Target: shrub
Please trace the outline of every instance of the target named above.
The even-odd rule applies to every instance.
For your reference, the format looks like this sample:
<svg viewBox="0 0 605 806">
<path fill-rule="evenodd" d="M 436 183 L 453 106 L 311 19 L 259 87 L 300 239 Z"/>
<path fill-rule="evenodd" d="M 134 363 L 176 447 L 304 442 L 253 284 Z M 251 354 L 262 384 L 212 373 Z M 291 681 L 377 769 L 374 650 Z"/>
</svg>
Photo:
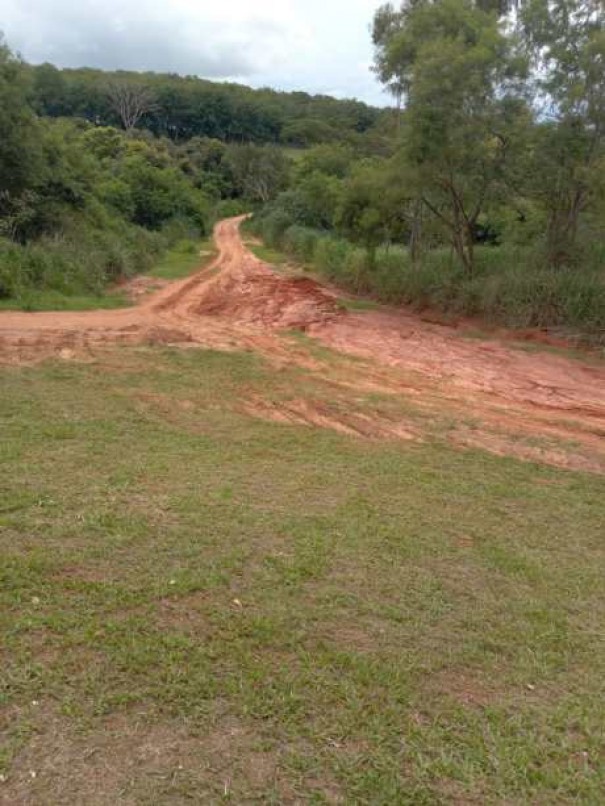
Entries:
<svg viewBox="0 0 605 806">
<path fill-rule="evenodd" d="M 255 231 L 272 245 L 283 249 L 296 258 L 312 265 L 327 278 L 354 292 L 371 294 L 376 299 L 393 304 L 408 304 L 417 309 L 432 308 L 457 315 L 480 316 L 489 323 L 510 327 L 556 328 L 575 333 L 595 343 L 605 343 L 605 280 L 598 250 L 578 268 L 554 269 L 546 267 L 539 246 L 479 246 L 476 250 L 476 270 L 472 276 L 465 272 L 450 248 L 434 248 L 425 253 L 419 265 L 412 265 L 408 250 L 400 246 L 380 247 L 371 261 L 367 251 L 347 241 L 319 231 L 295 225 L 283 228 L 286 218 L 274 210 L 269 216 L 254 222 Z"/>
<path fill-rule="evenodd" d="M 246 214 L 250 211 L 251 204 L 240 199 L 225 199 L 218 202 L 215 207 L 214 214 L 216 220 L 233 217 Z"/>
<path fill-rule="evenodd" d="M 282 248 L 289 254 L 303 262 L 307 263 L 311 261 L 313 257 L 317 243 L 321 236 L 318 232 L 312 229 L 296 225 L 292 225 L 284 233 L 282 239 Z"/>
<path fill-rule="evenodd" d="M 91 294 L 100 294 L 107 284 L 149 268 L 168 243 L 160 234 L 125 225 L 115 225 L 111 230 L 99 230 L 87 225 L 83 219 L 72 222 L 62 235 L 46 236 L 26 245 L 18 244 L 7 239 L 0 239 L 0 297 L 20 299 L 27 295 L 28 290 L 45 289 L 59 292 L 66 295 Z"/>
<path fill-rule="evenodd" d="M 359 247 L 350 247 L 346 252 L 344 258 L 343 271 L 347 279 L 349 287 L 356 293 L 371 293 L 374 291 L 373 272 L 373 266 L 368 251 Z"/>
<path fill-rule="evenodd" d="M 328 236 L 317 241 L 316 247 L 314 253 L 314 262 L 318 269 L 330 279 L 339 282 L 348 287 L 351 287 L 354 279 L 347 275 L 346 268 L 346 260 L 348 254 L 354 247 L 344 240 Z"/>
<path fill-rule="evenodd" d="M 292 222 L 290 218 L 285 212 L 279 210 L 275 210 L 259 221 L 259 233 L 269 246 L 276 248 L 280 248 L 282 243 L 282 238 L 286 230 L 291 226 Z"/>
</svg>

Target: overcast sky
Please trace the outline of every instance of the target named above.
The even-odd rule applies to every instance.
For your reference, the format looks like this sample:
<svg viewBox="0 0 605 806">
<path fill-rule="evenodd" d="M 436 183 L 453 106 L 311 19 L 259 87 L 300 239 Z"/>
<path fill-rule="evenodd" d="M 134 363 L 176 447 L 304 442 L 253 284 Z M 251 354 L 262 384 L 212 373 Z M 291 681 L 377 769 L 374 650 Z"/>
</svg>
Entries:
<svg viewBox="0 0 605 806">
<path fill-rule="evenodd" d="M 372 54 L 369 28 L 379 0 L 0 0 L 0 24 L 11 47 L 32 63 L 48 61 L 59 66 L 113 68 L 178 72 L 217 80 L 227 79 L 254 86 L 270 86 L 277 89 L 298 89 L 344 97 L 356 97 L 371 103 L 384 104 L 387 98 L 369 70 Z"/>
</svg>

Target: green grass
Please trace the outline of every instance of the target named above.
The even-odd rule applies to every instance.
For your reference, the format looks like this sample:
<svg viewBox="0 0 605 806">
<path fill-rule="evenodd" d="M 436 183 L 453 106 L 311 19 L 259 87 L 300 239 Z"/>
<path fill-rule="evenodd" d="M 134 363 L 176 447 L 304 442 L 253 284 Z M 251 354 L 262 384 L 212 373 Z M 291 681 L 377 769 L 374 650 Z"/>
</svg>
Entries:
<svg viewBox="0 0 605 806">
<path fill-rule="evenodd" d="M 603 480 L 597 476 L 557 470 L 473 451 L 459 451 L 431 438 L 419 443 L 363 440 L 316 428 L 265 422 L 245 414 L 241 404 L 259 394 L 272 399 L 305 393 L 330 402 L 335 388 L 292 368 L 276 371 L 253 355 L 143 348 L 110 351 L 88 364 L 57 362 L 2 369 L 1 388 L 0 603 L 4 781 L 0 790 L 7 803 L 363 803 L 600 803 L 602 794 L 603 656 Z"/>
<path fill-rule="evenodd" d="M 47 311 L 78 311 L 127 307 L 132 304 L 127 294 L 118 289 L 110 289 L 98 295 L 70 295 L 51 290 L 28 289 L 17 299 L 0 299 L 0 310 Z M 185 277 L 210 262 L 216 253 L 213 240 L 209 239 L 199 242 L 185 241 L 168 250 L 158 262 L 145 274 L 151 277 L 168 280 L 175 280 Z"/>
<path fill-rule="evenodd" d="M 32 290 L 28 291 L 17 300 L 13 299 L 0 299 L 0 310 L 47 311 L 81 311 L 97 309 L 110 309 L 126 307 L 132 303 L 124 293 L 117 291 L 112 291 L 99 295 L 79 295 L 73 296 L 50 290 Z"/>
<path fill-rule="evenodd" d="M 341 298 L 339 301 L 341 305 L 344 309 L 354 311 L 375 310 L 380 308 L 380 304 L 374 300 L 359 298 Z"/>
<path fill-rule="evenodd" d="M 253 243 L 248 242 L 247 245 L 250 250 L 257 257 L 261 260 L 272 265 L 278 269 L 282 268 L 289 260 L 287 256 L 282 252 L 263 244 Z"/>
<path fill-rule="evenodd" d="M 198 243 L 185 242 L 168 251 L 164 257 L 148 272 L 149 276 L 170 280 L 183 278 L 209 262 L 215 254 L 214 242 L 211 238 Z"/>
</svg>

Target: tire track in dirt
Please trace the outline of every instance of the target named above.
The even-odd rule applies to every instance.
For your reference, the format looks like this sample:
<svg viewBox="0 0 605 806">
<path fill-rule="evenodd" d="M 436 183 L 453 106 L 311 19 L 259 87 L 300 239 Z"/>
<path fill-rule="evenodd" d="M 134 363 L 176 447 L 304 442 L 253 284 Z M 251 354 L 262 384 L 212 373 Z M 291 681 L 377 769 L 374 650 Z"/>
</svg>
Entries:
<svg viewBox="0 0 605 806">
<path fill-rule="evenodd" d="M 215 234 L 218 255 L 210 265 L 193 276 L 166 286 L 131 308 L 88 312 L 0 313 L 0 361 L 17 364 L 67 352 L 76 356 L 110 343 L 194 343 L 217 349 L 253 349 L 278 365 L 300 365 L 340 390 L 341 406 L 353 390 L 365 392 L 377 391 L 411 400 L 428 418 L 450 416 L 459 424 L 450 430 L 449 441 L 554 464 L 594 470 L 603 465 L 605 427 L 605 367 L 542 351 L 525 352 L 498 341 L 465 338 L 464 329 L 431 323 L 405 310 L 343 311 L 335 292 L 306 277 L 289 277 L 278 274 L 247 250 L 238 232 L 242 216 L 217 223 Z M 360 417 L 364 418 L 361 433 L 398 437 L 409 432 L 405 423 L 386 422 L 378 415 L 373 429 L 365 414 L 353 411 L 338 420 L 323 409 L 314 413 L 309 400 L 278 411 L 274 402 L 265 406 L 255 400 L 248 407 L 260 416 L 289 422 L 305 422 L 346 432 L 359 430 Z M 283 331 L 301 330 L 342 356 L 342 362 L 321 361 L 305 345 L 283 336 Z M 573 451 L 533 446 L 526 441 L 535 437 L 576 443 L 582 455 L 575 461 Z M 365 361 L 347 360 L 348 355 Z M 469 417 L 477 421 L 469 428 Z"/>
</svg>

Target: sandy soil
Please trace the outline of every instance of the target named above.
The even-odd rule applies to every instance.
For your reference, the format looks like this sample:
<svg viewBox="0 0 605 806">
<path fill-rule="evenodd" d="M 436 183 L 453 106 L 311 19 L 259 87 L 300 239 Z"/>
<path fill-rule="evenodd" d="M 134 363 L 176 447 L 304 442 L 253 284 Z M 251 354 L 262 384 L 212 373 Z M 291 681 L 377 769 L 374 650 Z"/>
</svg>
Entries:
<svg viewBox="0 0 605 806">
<path fill-rule="evenodd" d="M 405 395 L 427 412 L 450 413 L 457 422 L 449 438 L 457 444 L 486 448 L 497 453 L 514 453 L 525 458 L 591 470 L 602 469 L 605 452 L 605 365 L 573 359 L 544 350 L 523 351 L 500 340 L 468 338 L 463 328 L 430 323 L 407 311 L 379 310 L 353 312 L 342 310 L 335 292 L 310 279 L 278 275 L 245 247 L 238 232 L 242 217 L 221 221 L 214 232 L 219 253 L 213 264 L 189 278 L 173 283 L 143 298 L 135 308 L 102 311 L 33 313 L 9 312 L 0 313 L 0 362 L 9 363 L 37 360 L 54 354 L 74 358 L 107 343 L 145 343 L 198 344 L 219 349 L 255 349 L 277 363 L 294 363 L 321 374 L 341 388 Z M 346 361 L 339 369 L 317 360 L 300 344 L 279 334 L 292 329 L 303 331 L 339 353 L 362 358 L 365 362 Z M 305 421 L 350 432 L 351 423 L 330 424 L 321 411 L 315 419 L 309 405 L 300 403 L 296 411 L 279 412 L 254 400 L 249 410 L 284 421 Z M 375 423 L 376 435 L 408 436 L 408 430 L 399 424 Z M 572 444 L 573 449 L 532 445 L 527 440 L 533 436 Z M 472 428 L 461 424 L 471 416 L 475 421 Z"/>
</svg>

